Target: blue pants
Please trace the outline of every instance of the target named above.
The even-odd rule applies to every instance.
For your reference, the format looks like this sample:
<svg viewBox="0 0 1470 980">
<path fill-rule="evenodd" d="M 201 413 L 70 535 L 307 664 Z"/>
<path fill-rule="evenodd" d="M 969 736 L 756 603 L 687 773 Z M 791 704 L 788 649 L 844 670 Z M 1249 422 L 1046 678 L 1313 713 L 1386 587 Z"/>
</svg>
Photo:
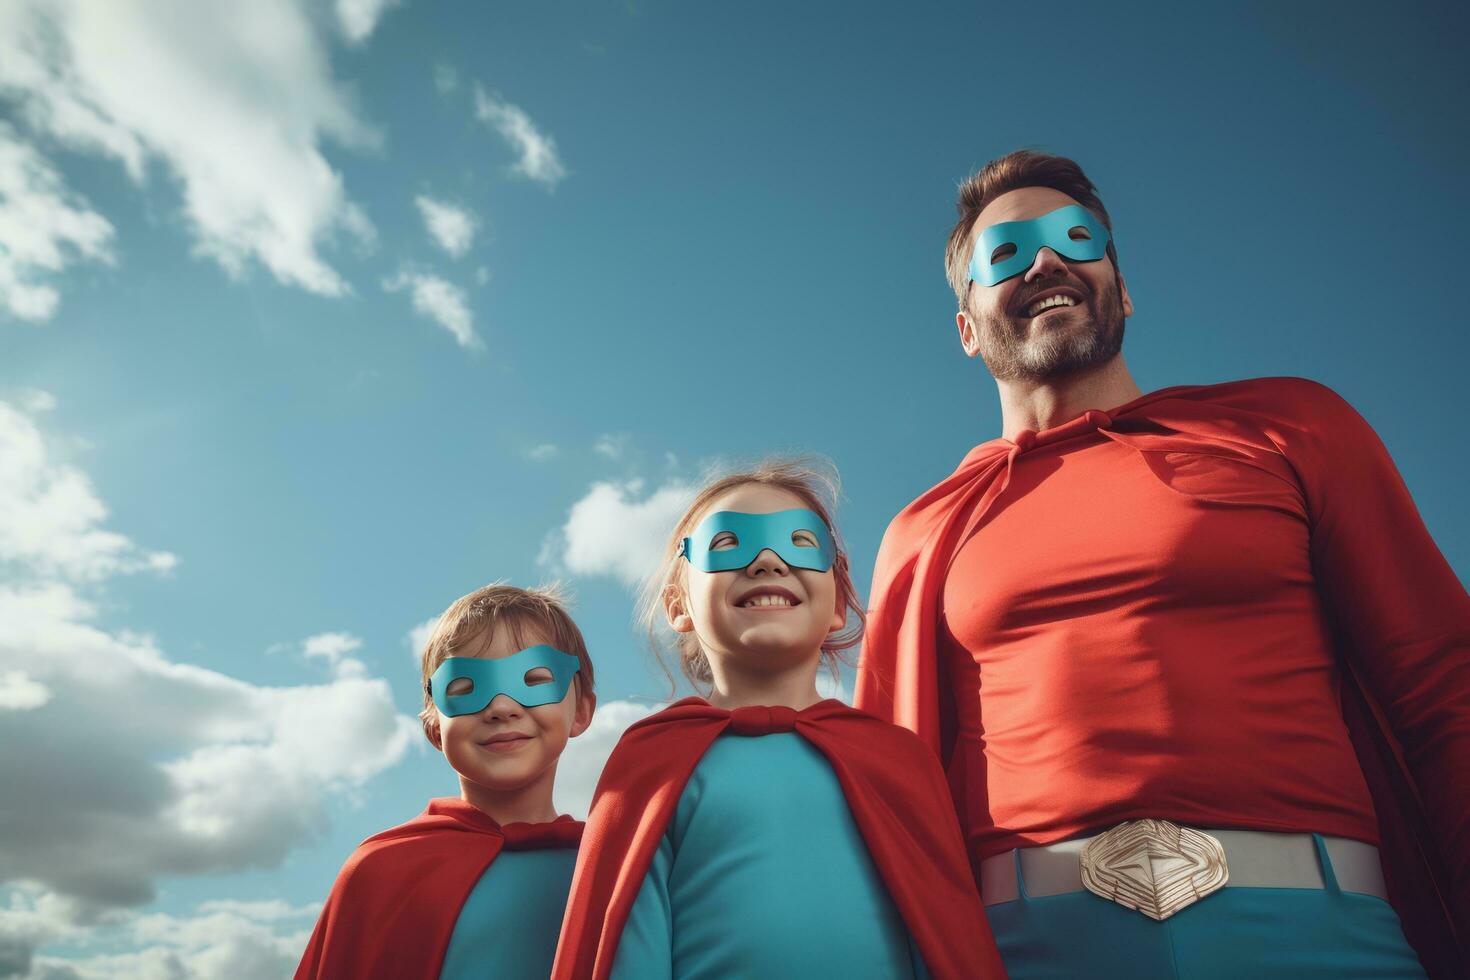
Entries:
<svg viewBox="0 0 1470 980">
<path fill-rule="evenodd" d="M 986 911 L 1011 980 L 1042 978 L 1127 978 L 1131 980 L 1183 980 L 1357 978 L 1384 980 L 1425 977 L 1421 964 L 1404 938 L 1396 914 L 1388 903 L 1376 897 L 1340 891 L 1321 837 L 1315 838 L 1325 889 L 1225 887 L 1160 923 L 1086 891 L 1029 899 L 1022 880 L 1018 900 L 992 905 Z"/>
</svg>

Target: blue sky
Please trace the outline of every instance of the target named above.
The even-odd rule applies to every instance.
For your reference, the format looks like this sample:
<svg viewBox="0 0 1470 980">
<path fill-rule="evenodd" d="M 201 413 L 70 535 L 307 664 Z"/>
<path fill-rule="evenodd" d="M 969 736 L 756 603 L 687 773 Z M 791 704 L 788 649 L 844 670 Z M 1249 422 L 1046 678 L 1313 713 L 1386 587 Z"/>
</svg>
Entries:
<svg viewBox="0 0 1470 980">
<path fill-rule="evenodd" d="M 567 581 L 596 660 L 604 713 L 567 776 L 563 805 L 576 809 L 617 731 L 667 693 L 630 621 L 630 580 L 650 562 L 680 496 L 708 464 L 794 450 L 827 454 L 844 476 L 841 521 L 863 589 L 887 519 L 1000 427 L 993 382 L 959 350 L 941 258 L 957 181 L 990 158 L 1024 145 L 1074 156 L 1102 190 L 1135 306 L 1124 353 L 1144 389 L 1266 375 L 1303 375 L 1332 385 L 1360 409 L 1387 442 L 1443 551 L 1463 578 L 1470 562 L 1461 400 L 1469 345 L 1459 288 L 1470 145 L 1459 104 L 1469 93 L 1464 5 L 1279 4 L 1169 5 L 494 3 L 359 0 L 62 4 L 0 3 L 0 753 L 0 784 L 20 787 L 0 813 L 0 976 L 277 976 L 289 971 L 335 869 L 357 841 L 455 788 L 451 772 L 410 727 L 419 694 L 409 635 L 456 597 L 491 579 Z"/>
</svg>

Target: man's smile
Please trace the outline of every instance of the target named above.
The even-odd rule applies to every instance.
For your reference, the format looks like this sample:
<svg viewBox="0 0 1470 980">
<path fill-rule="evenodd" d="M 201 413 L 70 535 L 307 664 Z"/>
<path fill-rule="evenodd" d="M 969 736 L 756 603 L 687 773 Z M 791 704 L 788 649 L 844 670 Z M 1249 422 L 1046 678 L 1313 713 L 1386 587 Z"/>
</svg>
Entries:
<svg viewBox="0 0 1470 980">
<path fill-rule="evenodd" d="M 1070 287 L 1052 287 L 1035 294 L 1017 306 L 1018 312 L 1026 318 L 1034 318 L 1050 310 L 1067 308 L 1084 305 L 1085 299 L 1079 291 Z"/>
</svg>

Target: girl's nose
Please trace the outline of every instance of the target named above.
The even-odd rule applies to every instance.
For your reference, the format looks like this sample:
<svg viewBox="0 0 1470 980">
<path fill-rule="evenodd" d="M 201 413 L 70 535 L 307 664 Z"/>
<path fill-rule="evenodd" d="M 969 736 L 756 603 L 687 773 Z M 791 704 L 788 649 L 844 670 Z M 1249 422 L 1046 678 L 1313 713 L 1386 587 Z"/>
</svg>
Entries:
<svg viewBox="0 0 1470 980">
<path fill-rule="evenodd" d="M 789 569 L 782 559 L 772 549 L 765 549 L 759 553 L 746 569 L 747 574 L 756 575 L 768 572 L 773 574 L 784 575 L 788 573 Z"/>
</svg>

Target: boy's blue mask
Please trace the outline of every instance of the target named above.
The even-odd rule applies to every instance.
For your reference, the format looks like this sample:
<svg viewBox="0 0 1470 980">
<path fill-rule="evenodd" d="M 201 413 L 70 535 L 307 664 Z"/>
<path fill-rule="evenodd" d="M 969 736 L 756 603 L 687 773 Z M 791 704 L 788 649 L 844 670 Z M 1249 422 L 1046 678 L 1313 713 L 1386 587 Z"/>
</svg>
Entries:
<svg viewBox="0 0 1470 980">
<path fill-rule="evenodd" d="M 564 698 L 579 667 L 578 657 L 546 645 L 535 645 L 504 658 L 452 657 L 445 659 L 430 677 L 429 686 L 434 703 L 445 716 L 451 717 L 481 712 L 498 694 L 505 694 L 526 708 L 560 702 Z M 464 693 L 448 695 L 449 684 L 460 678 L 470 679 L 472 687 Z M 550 671 L 552 680 L 527 683 L 526 675 L 538 667 Z"/>
<path fill-rule="evenodd" d="M 810 509 L 791 509 L 772 513 L 759 514 L 729 511 L 717 512 L 706 517 L 681 544 L 679 553 L 694 567 L 705 572 L 725 571 L 745 568 L 763 551 L 768 549 L 776 553 L 788 566 L 824 572 L 833 566 L 836 548 L 830 530 L 820 516 Z M 718 536 L 727 532 L 734 536 L 733 547 L 728 539 L 722 539 L 715 551 L 710 547 Z"/>
<path fill-rule="evenodd" d="M 1108 230 L 1087 208 L 1076 204 L 1062 207 L 1033 219 L 998 223 L 988 227 L 982 232 L 973 252 L 969 270 L 970 279 L 985 286 L 994 286 L 1031 268 L 1041 247 L 1049 247 L 1065 258 L 1080 262 L 1097 261 L 1105 256 L 1110 237 Z M 995 263 L 991 259 L 1002 246 L 1009 246 Z M 1072 238 L 1073 230 L 1087 235 L 1080 239 Z"/>
</svg>

